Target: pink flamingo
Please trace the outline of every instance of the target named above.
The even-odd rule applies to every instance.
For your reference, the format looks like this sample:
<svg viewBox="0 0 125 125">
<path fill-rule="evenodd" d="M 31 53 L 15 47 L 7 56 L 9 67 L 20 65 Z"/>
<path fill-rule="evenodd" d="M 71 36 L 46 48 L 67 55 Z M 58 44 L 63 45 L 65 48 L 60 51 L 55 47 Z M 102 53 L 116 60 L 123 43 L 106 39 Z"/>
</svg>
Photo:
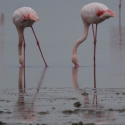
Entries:
<svg viewBox="0 0 125 125">
<path fill-rule="evenodd" d="M 113 11 L 112 13 L 112 11 L 108 9 L 108 7 L 103 4 L 95 2 L 93 3 L 91 3 L 84 6 L 81 11 L 81 16 L 83 21 L 84 27 L 84 31 L 82 37 L 78 39 L 75 43 L 73 47 L 72 54 L 72 61 L 77 68 L 79 66 L 78 62 L 77 51 L 77 47 L 87 38 L 88 34 L 88 32 L 90 24 L 92 24 L 92 28 L 94 40 L 94 63 L 95 61 L 96 45 L 97 31 L 97 27 L 98 23 L 100 23 L 106 19 L 111 18 L 109 17 L 114 17 L 115 15 Z M 96 30 L 94 34 L 94 29 L 93 24 L 96 24 Z"/>
<path fill-rule="evenodd" d="M 19 63 L 23 66 L 25 66 L 25 49 L 26 45 L 23 32 L 25 31 L 23 30 L 27 27 L 31 27 L 32 30 L 36 40 L 36 44 L 37 44 L 39 49 L 44 62 L 46 67 L 47 67 L 47 65 L 41 50 L 39 42 L 35 34 L 33 27 L 32 28 L 33 23 L 39 21 L 39 19 L 36 13 L 32 8 L 28 7 L 24 7 L 17 9 L 13 14 L 12 18 L 13 22 L 15 25 L 17 29 L 19 38 L 18 48 L 19 58 Z M 24 58 L 22 55 L 22 44 L 24 47 Z"/>
</svg>

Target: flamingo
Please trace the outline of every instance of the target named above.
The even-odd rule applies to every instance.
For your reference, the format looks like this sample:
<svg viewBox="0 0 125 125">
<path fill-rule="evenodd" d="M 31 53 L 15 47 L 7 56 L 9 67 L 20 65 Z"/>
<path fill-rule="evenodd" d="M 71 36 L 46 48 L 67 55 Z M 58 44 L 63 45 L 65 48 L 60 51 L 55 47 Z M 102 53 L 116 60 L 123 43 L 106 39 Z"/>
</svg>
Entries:
<svg viewBox="0 0 125 125">
<path fill-rule="evenodd" d="M 24 29 L 27 27 L 31 27 L 32 30 L 36 40 L 36 44 L 37 44 L 39 49 L 44 62 L 46 67 L 47 67 L 47 64 L 42 53 L 39 42 L 37 38 L 32 25 L 34 24 L 32 23 L 39 21 L 39 16 L 38 18 L 37 14 L 32 8 L 28 7 L 23 7 L 18 9 L 13 13 L 12 20 L 16 27 L 18 33 L 19 41 L 18 46 L 19 62 L 22 66 L 25 66 L 25 49 L 26 45 L 24 37 Z M 23 58 L 22 51 L 22 44 L 24 47 L 24 56 Z"/>
<path fill-rule="evenodd" d="M 92 28 L 94 40 L 94 63 L 95 61 L 96 45 L 97 31 L 97 27 L 98 23 L 100 23 L 104 21 L 104 20 L 115 16 L 115 13 L 109 9 L 108 8 L 108 7 L 101 3 L 93 2 L 94 3 L 90 3 L 84 6 L 83 7 L 81 11 L 81 15 L 83 22 L 84 27 L 84 31 L 82 37 L 77 40 L 74 45 L 72 51 L 72 61 L 76 67 L 79 67 L 77 52 L 77 49 L 80 44 L 84 41 L 85 41 L 88 35 L 88 32 L 90 24 L 92 24 Z M 94 27 L 93 24 L 96 24 L 96 31 L 94 31 Z"/>
</svg>

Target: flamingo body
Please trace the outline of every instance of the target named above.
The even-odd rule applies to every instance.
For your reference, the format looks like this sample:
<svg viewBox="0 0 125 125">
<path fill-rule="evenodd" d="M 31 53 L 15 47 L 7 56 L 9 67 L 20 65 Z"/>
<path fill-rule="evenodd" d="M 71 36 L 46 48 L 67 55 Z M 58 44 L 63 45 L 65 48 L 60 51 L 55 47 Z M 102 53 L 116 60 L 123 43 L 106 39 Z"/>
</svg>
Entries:
<svg viewBox="0 0 125 125">
<path fill-rule="evenodd" d="M 15 25 L 16 26 L 19 38 L 18 48 L 19 58 L 19 63 L 23 66 L 25 66 L 25 49 L 26 45 L 24 37 L 24 29 L 27 27 L 31 27 L 32 30 L 36 40 L 36 44 L 37 44 L 39 49 L 44 62 L 47 68 L 47 65 L 43 56 L 40 46 L 39 42 L 34 31 L 32 26 L 34 22 L 40 21 L 39 20 L 39 16 L 38 18 L 37 14 L 32 8 L 28 7 L 23 7 L 18 9 L 13 13 L 12 20 Z M 24 47 L 24 56 L 23 58 L 22 51 L 22 44 Z"/>
<path fill-rule="evenodd" d="M 28 7 L 24 7 L 17 9 L 13 14 L 12 19 L 14 24 L 18 27 L 23 27 L 23 28 L 27 27 L 31 27 L 32 26 L 34 22 L 39 21 L 39 18 L 36 13 L 32 8 Z"/>
<path fill-rule="evenodd" d="M 72 61 L 77 68 L 79 66 L 78 62 L 77 49 L 80 44 L 87 38 L 88 34 L 88 32 L 90 24 L 92 24 L 93 27 L 93 24 L 96 24 L 96 34 L 94 34 L 94 29 L 93 31 L 94 41 L 96 41 L 97 29 L 97 24 L 100 23 L 106 19 L 111 18 L 109 17 L 113 17 L 115 16 L 114 12 L 108 9 L 108 7 L 101 3 L 93 2 L 94 3 L 90 3 L 84 6 L 83 7 L 81 11 L 81 16 L 83 21 L 84 27 L 84 31 L 82 37 L 78 39 L 75 43 L 73 47 L 72 54 Z"/>
<path fill-rule="evenodd" d="M 95 3 L 91 3 L 84 6 L 81 11 L 81 16 L 84 22 L 91 24 L 92 23 L 96 24 L 100 23 L 106 19 L 107 19 L 112 16 L 114 16 L 114 14 L 110 9 L 109 11 L 108 7 L 101 3 L 93 2 Z"/>
</svg>

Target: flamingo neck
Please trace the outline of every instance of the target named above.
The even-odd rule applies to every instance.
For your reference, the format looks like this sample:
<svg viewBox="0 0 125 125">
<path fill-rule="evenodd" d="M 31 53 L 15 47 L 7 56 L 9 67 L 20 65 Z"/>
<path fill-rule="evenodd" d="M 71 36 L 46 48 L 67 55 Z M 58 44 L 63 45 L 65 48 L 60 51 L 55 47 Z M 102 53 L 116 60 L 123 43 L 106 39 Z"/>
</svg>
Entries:
<svg viewBox="0 0 125 125">
<path fill-rule="evenodd" d="M 23 36 L 24 28 L 20 28 L 16 27 L 18 32 L 19 42 L 21 42 L 22 41 L 23 43 Z"/>
<path fill-rule="evenodd" d="M 18 49 L 19 59 L 19 63 L 22 65 L 24 61 L 22 53 L 22 47 L 24 42 L 24 38 L 23 31 L 24 33 L 24 28 L 17 28 L 19 40 L 18 45 Z"/>
<path fill-rule="evenodd" d="M 19 30 L 19 28 L 17 29 L 18 31 L 19 42 L 18 45 L 18 51 L 19 55 L 22 55 L 22 46 L 24 41 L 23 38 L 23 33 L 24 29 L 20 28 Z"/>
<path fill-rule="evenodd" d="M 88 35 L 88 32 L 90 24 L 84 23 L 84 31 L 82 37 L 78 39 L 75 43 L 73 47 L 72 54 L 73 55 L 77 55 L 77 49 L 79 45 L 83 42 L 84 42 Z"/>
</svg>

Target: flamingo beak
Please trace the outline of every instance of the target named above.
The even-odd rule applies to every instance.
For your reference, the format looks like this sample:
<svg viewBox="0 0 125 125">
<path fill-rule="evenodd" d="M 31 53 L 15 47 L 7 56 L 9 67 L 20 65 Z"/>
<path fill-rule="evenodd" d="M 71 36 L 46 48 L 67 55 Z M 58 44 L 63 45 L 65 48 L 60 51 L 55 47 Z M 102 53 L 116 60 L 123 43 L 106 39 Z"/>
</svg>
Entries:
<svg viewBox="0 0 125 125">
<path fill-rule="evenodd" d="M 20 64 L 22 65 L 22 67 L 26 66 L 23 64 L 25 63 Z"/>
<path fill-rule="evenodd" d="M 76 62 L 75 67 L 79 67 L 79 64 L 77 63 Z"/>
<path fill-rule="evenodd" d="M 31 14 L 30 19 L 36 22 L 38 22 L 40 20 L 38 16 L 36 15 L 32 15 Z"/>
<path fill-rule="evenodd" d="M 115 17 L 115 12 L 114 12 L 110 10 L 107 11 L 112 15 L 110 16 Z"/>
<path fill-rule="evenodd" d="M 113 11 L 112 16 L 113 17 L 115 17 L 115 13 Z"/>
</svg>

